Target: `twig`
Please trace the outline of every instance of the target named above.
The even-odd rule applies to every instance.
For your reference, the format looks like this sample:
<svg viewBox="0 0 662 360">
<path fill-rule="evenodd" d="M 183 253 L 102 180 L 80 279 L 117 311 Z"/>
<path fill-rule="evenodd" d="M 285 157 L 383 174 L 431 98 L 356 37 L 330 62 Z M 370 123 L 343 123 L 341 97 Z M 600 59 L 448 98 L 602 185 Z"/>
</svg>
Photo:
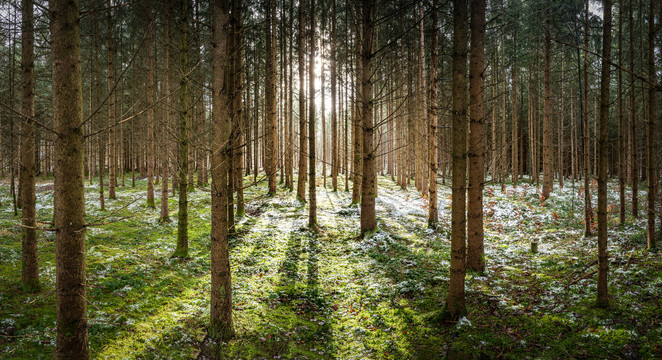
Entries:
<svg viewBox="0 0 662 360">
<path fill-rule="evenodd" d="M 576 283 L 581 280 L 589 277 L 598 272 L 595 270 L 573 281 L 566 286 L 566 288 Z"/>
</svg>

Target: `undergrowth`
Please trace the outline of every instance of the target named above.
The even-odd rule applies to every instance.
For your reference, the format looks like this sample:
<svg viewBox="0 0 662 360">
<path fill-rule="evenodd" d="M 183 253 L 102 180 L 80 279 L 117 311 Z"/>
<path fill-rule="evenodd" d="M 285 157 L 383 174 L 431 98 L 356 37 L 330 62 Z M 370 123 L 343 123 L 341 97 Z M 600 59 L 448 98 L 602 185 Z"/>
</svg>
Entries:
<svg viewBox="0 0 662 360">
<path fill-rule="evenodd" d="M 594 309 L 597 238 L 583 236 L 583 204 L 578 183 L 573 190 L 570 181 L 543 203 L 534 184 L 485 187 L 485 272 L 466 274 L 467 316 L 455 322 L 446 322 L 436 315 L 443 308 L 449 276 L 450 188 L 439 186 L 440 227 L 434 231 L 426 228 L 428 200 L 412 189 L 403 191 L 387 178 L 380 176 L 377 203 L 378 230 L 359 239 L 359 208 L 350 206 L 351 194 L 318 187 L 318 232 L 308 231 L 306 205 L 295 200 L 295 194 L 282 188 L 273 196 L 267 196 L 264 182 L 246 189 L 246 216 L 239 218 L 236 231 L 230 239 L 235 339 L 215 344 L 206 335 L 209 314 L 210 268 L 210 197 L 203 188 L 189 193 L 189 259 L 171 258 L 176 242 L 176 198 L 170 198 L 171 223 L 159 223 L 159 212 L 145 207 L 145 180 L 138 181 L 136 187 L 118 187 L 118 200 L 106 200 L 106 211 L 99 211 L 97 184 L 86 185 L 86 210 L 88 221 L 108 224 L 87 231 L 88 316 L 91 352 L 94 359 L 176 359 L 207 358 L 248 359 L 332 359 L 537 358 L 662 358 L 662 256 L 645 250 L 645 219 L 630 219 L 622 226 L 618 225 L 618 209 L 611 207 L 609 236 L 610 269 L 609 288 L 613 305 L 609 310 Z M 21 252 L 19 218 L 13 215 L 7 186 L 1 184 L 0 195 L 0 359 L 51 359 L 55 343 L 55 248 L 53 231 L 40 231 L 39 246 L 41 293 L 27 294 L 20 289 Z M 52 214 L 52 179 L 42 179 L 37 186 L 37 220 L 50 221 Z M 610 182 L 610 204 L 617 204 L 618 193 Z M 530 242 L 538 242 L 538 253 L 531 253 Z"/>
</svg>

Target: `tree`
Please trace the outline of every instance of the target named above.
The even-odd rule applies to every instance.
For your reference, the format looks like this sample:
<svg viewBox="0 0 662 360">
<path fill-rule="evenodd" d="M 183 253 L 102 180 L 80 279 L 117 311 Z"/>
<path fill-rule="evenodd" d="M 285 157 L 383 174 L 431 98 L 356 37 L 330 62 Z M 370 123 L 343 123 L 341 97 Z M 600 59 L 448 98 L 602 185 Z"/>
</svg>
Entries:
<svg viewBox="0 0 662 360">
<path fill-rule="evenodd" d="M 189 0 L 178 0 L 177 5 L 178 9 L 177 18 L 179 62 L 179 120 L 178 124 L 179 130 L 179 155 L 178 160 L 179 176 L 178 222 L 177 245 L 172 257 L 177 257 L 184 258 L 188 257 L 188 210 L 187 191 L 188 159 L 188 128 L 190 115 L 189 86 L 189 71 L 190 67 L 189 60 L 188 27 L 190 5 Z"/>
<path fill-rule="evenodd" d="M 469 151 L 469 174 L 468 203 L 467 266 L 476 271 L 483 271 L 485 266 L 484 260 L 483 229 L 483 205 L 485 142 L 483 101 L 485 60 L 484 55 L 485 11 L 486 5 L 484 0 L 471 0 L 471 39 L 469 81 L 470 102 L 469 107 L 470 122 Z M 517 163 L 513 162 L 513 174 L 517 173 Z M 518 110 L 513 109 L 513 114 Z M 516 151 L 512 157 L 516 157 Z"/>
<path fill-rule="evenodd" d="M 316 179 L 315 170 L 316 159 L 315 142 L 316 138 L 315 127 L 315 73 L 314 69 L 315 53 L 315 0 L 310 0 L 310 12 L 309 16 L 310 28 L 310 32 L 309 73 L 309 120 L 308 124 L 309 140 L 308 149 L 309 165 L 309 213 L 308 224 L 311 229 L 317 229 L 316 188 Z"/>
<path fill-rule="evenodd" d="M 37 236 L 35 226 L 36 205 L 35 188 L 35 138 L 34 109 L 34 31 L 33 0 L 22 0 L 22 37 L 21 78 L 22 85 L 21 112 L 23 118 L 21 122 L 21 141 L 20 152 L 21 162 L 20 177 L 21 207 L 23 231 L 22 252 L 22 287 L 29 292 L 36 292 L 40 289 L 37 246 Z"/>
<path fill-rule="evenodd" d="M 376 179 L 374 139 L 373 108 L 372 79 L 372 56 L 375 9 L 375 0 L 362 0 L 361 41 L 361 64 L 360 81 L 361 85 L 362 149 L 362 182 L 361 187 L 362 191 L 361 196 L 361 234 L 362 238 L 368 232 L 374 230 L 376 226 L 375 203 L 375 189 Z"/>
<path fill-rule="evenodd" d="M 451 235 L 450 274 L 448 293 L 446 300 L 445 309 L 449 317 L 456 318 L 463 316 L 466 312 L 465 298 L 464 293 L 466 234 L 466 209 L 467 133 L 466 66 L 467 54 L 467 0 L 458 0 L 453 3 L 453 40 L 452 73 L 452 185 Z"/>
<path fill-rule="evenodd" d="M 338 179 L 339 165 L 338 132 L 337 107 L 337 78 L 336 41 L 336 0 L 332 0 L 331 27 L 330 40 L 331 76 L 331 108 L 331 129 L 332 133 L 331 138 L 331 164 L 332 186 L 334 192 L 337 192 L 338 188 Z"/>
<path fill-rule="evenodd" d="M 551 42 L 550 27 L 549 23 L 550 19 L 550 1 L 547 2 L 546 14 L 544 20 L 544 86 L 543 127 L 543 182 L 542 197 L 545 199 L 549 198 L 550 194 L 553 189 L 553 179 L 554 175 L 553 166 L 553 155 L 552 144 L 553 138 L 552 127 L 551 72 Z"/>
<path fill-rule="evenodd" d="M 275 0 L 268 0 L 266 9 L 267 21 L 265 25 L 266 51 L 265 104 L 266 121 L 267 131 L 267 149 L 265 153 L 266 159 L 265 167 L 269 183 L 269 194 L 272 195 L 276 193 L 277 189 L 277 144 L 276 87 L 276 72 L 275 29 Z"/>
<path fill-rule="evenodd" d="M 429 228 L 435 228 L 438 226 L 437 191 L 437 139 L 438 103 L 437 94 L 437 90 L 438 44 L 438 37 L 439 39 L 438 28 L 439 24 L 437 3 L 435 2 L 432 9 L 433 21 L 433 30 L 431 46 L 430 81 L 430 103 L 428 115 L 429 115 L 429 175 L 429 201 L 428 224 Z"/>
<path fill-rule="evenodd" d="M 650 0 L 649 4 L 648 25 L 648 93 L 649 100 L 648 109 L 647 129 L 646 134 L 647 149 L 646 153 L 647 159 L 647 179 L 648 189 L 647 198 L 648 202 L 647 209 L 648 222 L 647 231 L 647 244 L 649 251 L 656 247 L 655 218 L 655 206 L 657 181 L 656 162 L 656 132 L 655 128 L 656 116 L 656 93 L 655 89 L 656 85 L 655 48 L 656 29 L 655 20 L 655 0 Z"/>
<path fill-rule="evenodd" d="M 57 135 L 55 146 L 54 221 L 56 233 L 56 317 L 57 337 L 55 359 L 89 359 L 86 301 L 85 234 L 85 200 L 84 195 L 83 160 L 84 148 L 83 141 L 82 90 L 80 52 L 79 13 L 77 1 L 54 0 L 49 2 L 51 22 L 51 36 L 53 100 L 53 116 Z"/>
<path fill-rule="evenodd" d="M 306 133 L 305 100 L 305 81 L 304 77 L 305 71 L 305 62 L 304 58 L 305 46 L 305 26 L 304 7 L 300 2 L 298 10 L 299 30 L 298 38 L 299 42 L 298 58 L 299 70 L 299 159 L 298 170 L 297 193 L 297 200 L 301 202 L 306 202 L 305 192 L 307 157 L 305 153 L 306 143 Z"/>
<path fill-rule="evenodd" d="M 227 67 L 227 27 L 229 15 L 229 0 L 215 0 L 213 4 L 213 71 L 212 75 L 213 86 L 212 102 L 213 120 L 212 163 L 212 202 L 211 219 L 212 223 L 211 236 L 211 283 L 210 336 L 215 339 L 226 339 L 233 336 L 231 277 L 228 246 L 227 190 L 229 157 L 231 153 L 230 142 L 230 119 L 228 107 L 229 98 L 227 90 L 228 84 L 225 83 Z"/>
<path fill-rule="evenodd" d="M 146 16 L 147 30 L 145 38 L 146 48 L 147 76 L 147 88 L 146 86 L 148 107 L 147 112 L 147 142 L 146 146 L 147 158 L 147 206 L 152 209 L 155 208 L 154 191 L 154 175 L 155 171 L 154 148 L 154 120 L 153 97 L 153 86 L 154 81 L 153 76 L 152 41 L 152 11 L 151 0 L 148 0 L 145 5 L 146 9 Z"/>
<path fill-rule="evenodd" d="M 112 16 L 112 7 L 111 0 L 107 0 L 107 39 L 108 53 L 107 86 L 109 94 L 108 97 L 108 139 L 109 143 L 108 152 L 109 183 L 108 190 L 108 195 L 109 199 L 116 199 L 117 170 L 116 157 L 116 139 L 115 128 L 116 114 L 115 116 L 116 102 L 115 93 L 114 89 L 115 85 L 114 68 L 115 46 Z"/>
<path fill-rule="evenodd" d="M 608 129 L 610 98 L 610 70 L 611 48 L 611 0 L 604 0 L 603 25 L 602 65 L 601 74 L 600 108 L 599 131 L 598 197 L 598 263 L 597 306 L 604 308 L 609 306 L 608 290 L 607 285 L 608 266 L 607 239 L 607 182 L 608 160 Z"/>
</svg>

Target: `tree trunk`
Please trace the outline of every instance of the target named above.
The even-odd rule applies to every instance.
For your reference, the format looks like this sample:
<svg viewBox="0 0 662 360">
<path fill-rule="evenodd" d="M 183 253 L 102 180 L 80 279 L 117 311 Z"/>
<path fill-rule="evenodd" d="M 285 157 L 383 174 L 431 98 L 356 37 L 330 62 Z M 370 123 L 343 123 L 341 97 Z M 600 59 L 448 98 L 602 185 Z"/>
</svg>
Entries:
<svg viewBox="0 0 662 360">
<path fill-rule="evenodd" d="M 211 288 L 210 337 L 216 340 L 223 340 L 233 337 L 231 277 L 228 243 L 227 201 L 228 159 L 232 153 L 230 145 L 230 135 L 231 121 L 228 106 L 229 98 L 227 89 L 230 84 L 225 83 L 225 77 L 227 62 L 227 27 L 229 15 L 229 0 L 215 0 L 213 4 L 213 71 L 212 75 L 213 87 L 212 101 L 213 121 L 212 162 L 212 204 L 211 217 L 212 221 L 211 232 Z"/>
<path fill-rule="evenodd" d="M 483 100 L 485 59 L 484 53 L 485 13 L 486 4 L 484 0 L 471 0 L 471 47 L 469 76 L 470 86 L 470 107 L 469 171 L 468 205 L 467 266 L 475 271 L 483 271 L 485 266 L 484 258 L 483 203 L 485 145 Z M 516 181 L 517 165 L 516 166 L 517 150 L 514 145 L 513 166 L 513 180 Z M 513 114 L 513 126 L 515 127 L 517 117 Z M 513 134 L 514 143 L 517 134 L 514 129 Z M 516 113 L 515 107 L 512 114 Z"/>
<path fill-rule="evenodd" d="M 583 131 L 584 139 L 583 149 L 584 165 L 584 176 L 585 222 L 585 236 L 587 237 L 591 235 L 591 226 L 593 217 L 592 212 L 590 188 L 589 157 L 589 127 L 588 104 L 588 43 L 589 41 L 588 36 L 589 30 L 588 26 L 589 8 L 589 0 L 586 0 L 585 4 L 585 15 L 584 44 L 584 65 L 583 82 L 584 86 L 583 93 L 583 117 L 584 127 Z"/>
<path fill-rule="evenodd" d="M 82 91 L 80 54 L 79 11 L 77 2 L 56 0 L 49 3 L 51 19 L 51 41 L 53 92 L 53 118 L 58 135 L 55 142 L 56 150 L 54 197 L 54 217 L 56 240 L 56 311 L 57 335 L 55 359 L 89 359 L 86 302 L 85 231 L 85 208 L 83 166 L 84 147 L 82 121 Z"/>
<path fill-rule="evenodd" d="M 154 172 L 155 165 L 154 158 L 154 125 L 153 94 L 153 70 L 152 47 L 152 15 L 151 0 L 147 0 L 145 4 L 146 10 L 146 14 L 147 32 L 145 37 L 147 72 L 147 87 L 146 85 L 147 98 L 147 149 L 147 207 L 155 209 L 154 188 Z"/>
<path fill-rule="evenodd" d="M 331 45 L 330 53 L 331 61 L 331 103 L 331 133 L 331 165 L 332 187 L 334 192 L 338 192 L 338 185 L 339 159 L 337 107 L 337 71 L 336 48 L 336 0 L 332 0 L 331 27 L 330 39 Z"/>
<path fill-rule="evenodd" d="M 111 0 L 107 0 L 107 11 L 108 63 L 107 86 L 109 92 L 108 101 L 108 126 L 110 126 L 108 133 L 108 139 L 109 143 L 108 154 L 109 182 L 108 192 L 109 199 L 116 199 L 115 187 L 117 182 L 116 171 L 117 171 L 115 154 L 116 148 L 115 125 L 116 120 L 115 113 L 115 93 L 113 90 L 115 81 L 114 78 L 114 35 L 112 17 L 112 11 Z"/>
<path fill-rule="evenodd" d="M 623 5 L 624 1 L 619 1 L 618 15 L 619 19 L 618 26 L 618 62 L 619 66 L 618 73 L 618 160 L 619 194 L 619 219 L 620 225 L 624 225 L 625 221 L 625 209 L 626 205 L 625 194 L 626 168 L 626 152 L 625 137 L 626 125 L 623 106 L 623 99 L 624 95 L 623 88 L 623 72 L 621 68 L 623 64 L 622 53 L 623 55 L 623 27 L 624 9 Z"/>
<path fill-rule="evenodd" d="M 309 175 L 309 212 L 308 223 L 310 229 L 317 229 L 316 186 L 316 177 L 315 172 L 316 158 L 315 139 L 316 135 L 315 128 L 315 71 L 314 73 L 315 64 L 315 0 L 310 0 L 310 7 L 309 22 L 310 26 L 309 70 L 309 118 L 308 127 L 309 135 L 308 139 Z"/>
<path fill-rule="evenodd" d="M 298 53 L 299 73 L 299 155 L 297 193 L 297 200 L 301 202 L 306 202 L 305 191 L 307 158 L 305 150 L 306 146 L 306 133 L 305 100 L 305 81 L 304 77 L 305 71 L 305 62 L 304 58 L 305 46 L 305 22 L 303 5 L 299 4 L 298 12 L 299 26 L 299 49 Z"/>
<path fill-rule="evenodd" d="M 438 50 L 438 38 L 439 26 L 437 2 L 434 1 L 432 11 L 433 25 L 432 30 L 430 76 L 430 95 L 429 120 L 429 152 L 430 156 L 429 163 L 429 198 L 428 227 L 435 229 L 438 225 L 438 208 L 437 185 L 437 127 L 438 116 L 437 101 L 437 84 Z"/>
<path fill-rule="evenodd" d="M 179 156 L 178 160 L 179 164 L 179 179 L 178 222 L 177 245 L 172 257 L 188 258 L 188 216 L 187 183 L 189 162 L 188 145 L 189 138 L 188 131 L 190 114 L 189 81 L 188 75 L 190 70 L 189 59 L 188 28 L 190 0 L 178 0 L 177 27 L 179 34 L 179 63 L 180 67 L 179 88 Z"/>
<path fill-rule="evenodd" d="M 168 203 L 169 193 L 168 195 L 169 163 L 169 153 L 167 144 L 169 144 L 168 138 L 169 134 L 164 129 L 171 126 L 171 118 L 170 114 L 172 107 L 172 103 L 170 93 L 170 87 L 172 70 L 170 67 L 170 44 L 165 44 L 164 47 L 163 64 L 163 68 L 165 71 L 163 82 L 163 93 L 166 98 L 166 105 L 163 110 L 163 119 L 162 134 L 163 132 L 162 142 L 164 145 L 162 156 L 162 175 L 163 179 L 162 183 L 161 200 L 160 223 L 170 222 Z M 170 39 L 170 17 L 165 18 L 165 38 Z"/>
<path fill-rule="evenodd" d="M 610 92 L 610 66 L 608 61 L 611 57 L 611 0 L 603 0 L 603 31 L 602 60 L 601 80 L 600 103 L 599 136 L 598 143 L 599 147 L 598 184 L 598 263 L 597 306 L 603 308 L 607 308 L 609 303 L 607 283 L 608 269 L 607 236 L 608 217 L 607 208 L 607 182 L 608 160 L 608 131 Z"/>
<path fill-rule="evenodd" d="M 29 292 L 36 292 L 40 289 L 37 246 L 37 234 L 35 228 L 36 203 L 35 188 L 35 139 L 34 110 L 34 33 L 33 0 L 22 0 L 22 32 L 21 81 L 22 85 L 21 108 L 22 119 L 21 124 L 21 138 L 20 155 L 21 159 L 20 179 L 19 183 L 22 202 L 22 220 L 23 230 L 22 253 L 22 288 Z"/>
<path fill-rule="evenodd" d="M 548 199 L 552 190 L 553 192 L 553 181 L 554 177 L 553 164 L 553 144 L 552 119 L 551 68 L 551 38 L 549 26 L 550 16 L 549 9 L 550 5 L 549 0 L 547 2 L 547 8 L 544 21 L 544 82 L 543 131 L 543 184 L 542 195 L 543 199 Z"/>
<path fill-rule="evenodd" d="M 363 0 L 361 8 L 362 12 L 361 31 L 362 31 L 361 42 L 361 68 L 360 77 L 362 132 L 362 157 L 361 212 L 361 237 L 365 236 L 366 233 L 374 230 L 376 226 L 375 201 L 376 167 L 376 159 L 374 145 L 373 103 L 372 84 L 372 53 L 374 29 L 375 5 L 375 0 Z"/>
<path fill-rule="evenodd" d="M 453 112 L 452 135 L 452 190 L 450 275 L 448 293 L 446 300 L 446 309 L 448 316 L 455 319 L 463 316 L 466 312 L 465 298 L 464 294 L 466 235 L 466 187 L 467 157 L 467 123 L 466 74 L 467 40 L 467 0 L 458 0 L 453 3 L 453 23 L 454 27 L 453 36 L 452 81 L 452 104 Z"/>
<path fill-rule="evenodd" d="M 233 132 L 232 143 L 233 155 L 232 164 L 233 188 L 236 193 L 236 217 L 243 217 L 245 213 L 245 208 L 243 188 L 243 152 L 244 147 L 243 124 L 243 112 L 242 93 L 243 83 L 242 79 L 243 65 L 243 59 L 242 55 L 243 43 L 242 26 L 243 26 L 241 6 L 241 0 L 234 0 L 232 3 L 232 20 L 234 43 L 234 48 L 232 52 L 233 69 L 232 80 L 232 115 L 232 122 Z"/>
<path fill-rule="evenodd" d="M 649 250 L 655 249 L 656 244 L 655 221 L 655 206 L 657 181 L 656 162 L 656 132 L 655 128 L 656 118 L 656 94 L 655 90 L 656 84 L 655 51 L 655 38 L 656 34 L 655 15 L 655 0 L 650 0 L 649 5 L 648 25 L 649 29 L 648 36 L 648 95 L 649 99 L 648 112 L 648 119 L 646 135 L 647 147 L 647 169 L 648 199 L 647 210 L 648 219 L 647 234 L 647 244 Z"/>
</svg>

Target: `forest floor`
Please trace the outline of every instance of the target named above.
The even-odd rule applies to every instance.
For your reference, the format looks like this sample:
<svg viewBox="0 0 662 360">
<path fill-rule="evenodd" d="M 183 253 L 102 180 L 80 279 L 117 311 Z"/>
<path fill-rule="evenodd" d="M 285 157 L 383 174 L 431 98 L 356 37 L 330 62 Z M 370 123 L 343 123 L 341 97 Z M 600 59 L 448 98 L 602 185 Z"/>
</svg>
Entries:
<svg viewBox="0 0 662 360">
<path fill-rule="evenodd" d="M 239 220 L 231 245 L 235 339 L 222 344 L 210 343 L 205 334 L 209 316 L 210 260 L 210 195 L 201 189 L 191 192 L 189 220 L 190 258 L 183 260 L 170 259 L 176 243 L 176 199 L 170 199 L 171 223 L 159 224 L 159 211 L 145 208 L 145 180 L 137 181 L 137 187 L 118 187 L 117 200 L 107 200 L 107 211 L 98 210 L 98 185 L 86 185 L 86 211 L 89 222 L 98 219 L 112 223 L 87 231 L 88 316 L 91 351 L 94 359 L 189 359 L 193 358 L 264 359 L 423 359 L 444 358 L 451 354 L 458 358 L 616 358 L 662 358 L 662 253 L 645 251 L 645 220 L 630 219 L 619 227 L 616 184 L 610 184 L 609 242 L 610 263 L 609 292 L 613 299 L 610 310 L 594 309 L 597 238 L 583 236 L 583 205 L 579 184 L 573 189 L 569 181 L 543 203 L 535 186 L 522 184 L 515 188 L 490 185 L 485 190 L 485 256 L 487 265 L 485 273 L 466 273 L 467 316 L 456 322 L 440 322 L 437 315 L 445 300 L 449 273 L 450 188 L 440 186 L 440 230 L 427 229 L 427 200 L 412 189 L 403 192 L 388 177 L 380 177 L 377 202 L 378 230 L 363 239 L 358 238 L 359 210 L 350 206 L 351 193 L 330 191 L 317 186 L 319 234 L 307 230 L 307 206 L 295 200 L 295 194 L 282 189 L 277 195 L 267 198 L 265 183 L 246 189 L 247 215 Z M 43 232 L 38 243 L 42 292 L 27 295 L 20 288 L 21 253 L 19 217 L 13 215 L 6 182 L 0 185 L 0 359 L 51 359 L 55 340 L 55 248 L 53 231 Z M 37 186 L 37 219 L 48 222 L 52 217 L 52 179 L 42 179 Z M 645 216 L 646 197 L 641 191 L 641 214 Z M 531 242 L 538 242 L 538 253 L 531 253 Z"/>
</svg>

